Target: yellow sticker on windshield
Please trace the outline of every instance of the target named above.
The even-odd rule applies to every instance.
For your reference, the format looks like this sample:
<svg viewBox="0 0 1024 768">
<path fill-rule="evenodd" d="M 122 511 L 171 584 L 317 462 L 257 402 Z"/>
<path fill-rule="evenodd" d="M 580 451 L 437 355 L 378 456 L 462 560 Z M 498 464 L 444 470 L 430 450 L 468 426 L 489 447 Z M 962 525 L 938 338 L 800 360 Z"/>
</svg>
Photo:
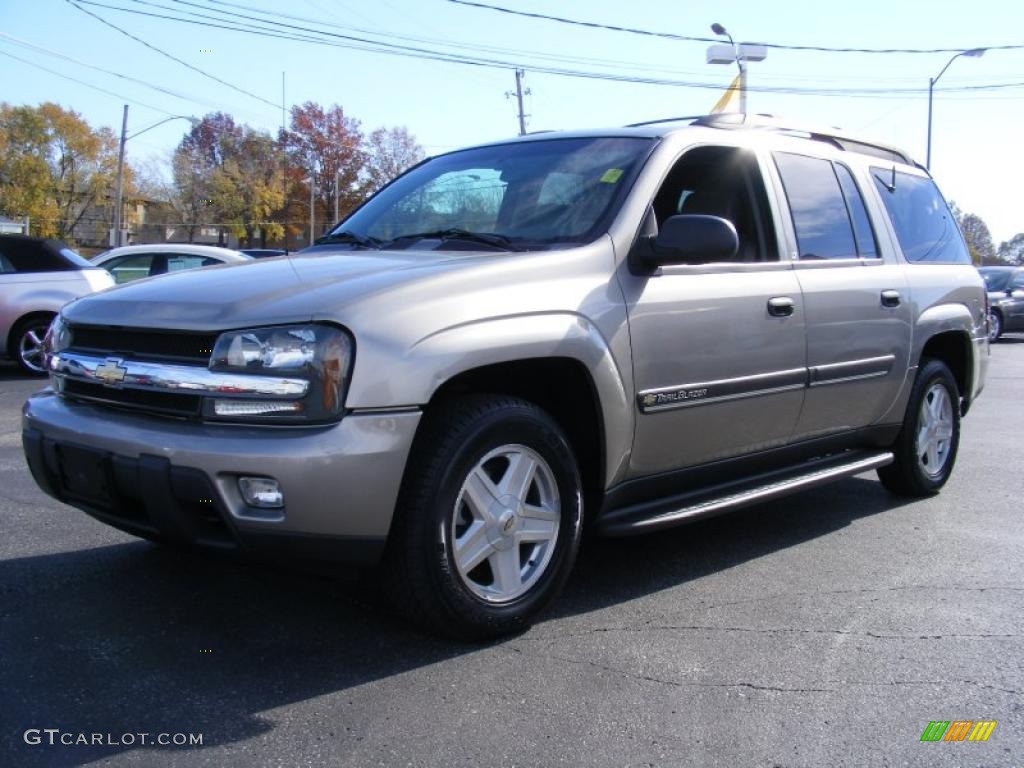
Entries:
<svg viewBox="0 0 1024 768">
<path fill-rule="evenodd" d="M 623 173 L 622 169 L 612 168 L 614 169 L 609 169 L 600 177 L 600 182 L 613 184 L 619 180 Z"/>
</svg>

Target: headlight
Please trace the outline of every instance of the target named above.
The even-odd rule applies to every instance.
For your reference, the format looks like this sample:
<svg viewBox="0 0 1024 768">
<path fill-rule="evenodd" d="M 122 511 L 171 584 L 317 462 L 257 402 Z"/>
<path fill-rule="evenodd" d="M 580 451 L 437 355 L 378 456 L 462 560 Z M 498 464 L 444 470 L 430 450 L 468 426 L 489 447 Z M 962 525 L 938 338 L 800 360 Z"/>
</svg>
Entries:
<svg viewBox="0 0 1024 768">
<path fill-rule="evenodd" d="M 59 312 L 54 318 L 49 327 L 44 339 L 44 365 L 49 371 L 49 362 L 51 357 L 68 348 L 71 344 L 72 335 L 70 329 L 63 319 L 62 315 Z"/>
<path fill-rule="evenodd" d="M 235 420 L 301 421 L 321 421 L 336 418 L 342 413 L 346 385 L 351 369 L 353 354 L 352 338 L 341 329 L 325 325 L 303 325 L 251 329 L 228 332 L 219 337 L 214 347 L 209 366 L 212 371 L 305 377 L 311 381 L 310 393 L 300 401 L 262 400 L 225 397 L 210 400 L 205 408 L 206 417 Z"/>
</svg>

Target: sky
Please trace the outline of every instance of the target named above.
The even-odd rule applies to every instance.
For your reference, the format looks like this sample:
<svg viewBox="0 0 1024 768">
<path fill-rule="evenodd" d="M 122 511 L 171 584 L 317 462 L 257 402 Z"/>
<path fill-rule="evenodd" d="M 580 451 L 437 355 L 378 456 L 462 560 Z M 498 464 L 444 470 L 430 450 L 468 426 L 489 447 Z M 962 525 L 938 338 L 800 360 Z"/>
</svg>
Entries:
<svg viewBox="0 0 1024 768">
<path fill-rule="evenodd" d="M 707 44 L 574 26 L 434 0 L 92 0 L 81 7 L 230 86 L 216 81 L 103 24 L 66 0 L 0 0 L 0 102 L 35 105 L 50 100 L 80 113 L 91 123 L 119 131 L 124 103 L 129 104 L 129 137 L 171 115 L 197 116 L 221 110 L 252 126 L 274 132 L 281 126 L 282 72 L 286 107 L 309 101 L 340 105 L 368 131 L 380 126 L 407 126 L 429 155 L 518 133 L 513 66 L 524 67 L 529 130 L 593 128 L 709 111 L 735 74 L 735 66 L 704 63 Z M 717 2 L 666 0 L 543 2 L 539 0 L 479 0 L 512 9 L 694 37 L 714 37 L 709 26 L 718 21 L 740 41 L 839 48 L 973 48 L 1024 44 L 1024 5 L 1018 0 L 977 0 L 973 2 L 868 0 L 829 5 L 819 2 Z M 924 163 L 927 131 L 928 82 L 946 65 L 951 53 L 873 54 L 769 49 L 766 60 L 749 64 L 749 110 L 803 123 L 838 127 L 847 133 L 901 146 Z M 1024 52 L 1024 48 L 955 59 L 935 88 L 931 170 L 946 197 L 986 220 L 996 244 L 1024 230 L 1022 138 L 1024 134 Z M 117 8 L 163 15 L 242 13 L 331 33 L 426 49 L 442 49 L 506 62 L 502 67 L 473 66 L 293 41 L 133 14 Z M 128 161 L 142 164 L 167 157 L 189 124 L 177 118 L 127 141 Z M 539 66 L 703 84 L 707 87 L 617 82 L 537 72 Z M 762 87 L 812 90 L 816 93 L 759 92 Z M 992 84 L 1011 86 L 993 89 L 954 90 Z"/>
</svg>

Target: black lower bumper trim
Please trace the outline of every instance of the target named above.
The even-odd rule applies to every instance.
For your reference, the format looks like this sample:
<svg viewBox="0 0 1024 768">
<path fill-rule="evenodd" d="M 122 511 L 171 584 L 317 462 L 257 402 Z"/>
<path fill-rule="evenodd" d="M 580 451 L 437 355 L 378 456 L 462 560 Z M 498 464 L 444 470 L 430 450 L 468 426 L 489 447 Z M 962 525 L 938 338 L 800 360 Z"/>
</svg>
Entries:
<svg viewBox="0 0 1024 768">
<path fill-rule="evenodd" d="M 276 530 L 263 532 L 237 528 L 230 514 L 223 506 L 210 478 L 201 469 L 173 465 L 166 457 L 144 454 L 137 458 L 124 456 L 48 438 L 38 429 L 28 427 L 23 430 L 23 446 L 30 470 L 39 487 L 52 497 L 79 509 L 104 523 L 134 535 L 161 541 L 197 544 L 222 549 L 240 549 L 261 555 L 358 564 L 372 564 L 380 560 L 386 539 L 303 534 Z"/>
</svg>

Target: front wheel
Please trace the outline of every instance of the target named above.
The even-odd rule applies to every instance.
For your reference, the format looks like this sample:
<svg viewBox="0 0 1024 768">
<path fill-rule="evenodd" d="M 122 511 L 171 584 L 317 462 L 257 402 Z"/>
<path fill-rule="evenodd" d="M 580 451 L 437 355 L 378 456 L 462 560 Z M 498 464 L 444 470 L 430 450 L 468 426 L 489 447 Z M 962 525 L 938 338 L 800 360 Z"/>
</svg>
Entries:
<svg viewBox="0 0 1024 768">
<path fill-rule="evenodd" d="M 955 379 L 947 366 L 939 360 L 925 360 L 922 365 L 915 380 L 902 429 L 892 448 L 895 459 L 893 463 L 878 470 L 878 475 L 885 488 L 898 495 L 921 497 L 935 494 L 947 482 L 954 465 L 960 437 L 960 405 L 958 388 Z"/>
<path fill-rule="evenodd" d="M 581 534 L 582 496 L 580 476 L 572 450 L 561 428 L 537 405 L 511 397 L 474 395 L 442 405 L 426 415 L 410 460 L 383 567 L 384 582 L 392 600 L 405 615 L 430 631 L 463 639 L 484 639 L 522 630 L 554 598 L 564 585 L 575 559 Z"/>
<path fill-rule="evenodd" d="M 12 352 L 16 362 L 26 372 L 33 375 L 40 376 L 47 374 L 46 366 L 44 340 L 53 316 L 38 315 L 27 319 L 19 323 L 12 334 L 13 344 Z"/>
</svg>

